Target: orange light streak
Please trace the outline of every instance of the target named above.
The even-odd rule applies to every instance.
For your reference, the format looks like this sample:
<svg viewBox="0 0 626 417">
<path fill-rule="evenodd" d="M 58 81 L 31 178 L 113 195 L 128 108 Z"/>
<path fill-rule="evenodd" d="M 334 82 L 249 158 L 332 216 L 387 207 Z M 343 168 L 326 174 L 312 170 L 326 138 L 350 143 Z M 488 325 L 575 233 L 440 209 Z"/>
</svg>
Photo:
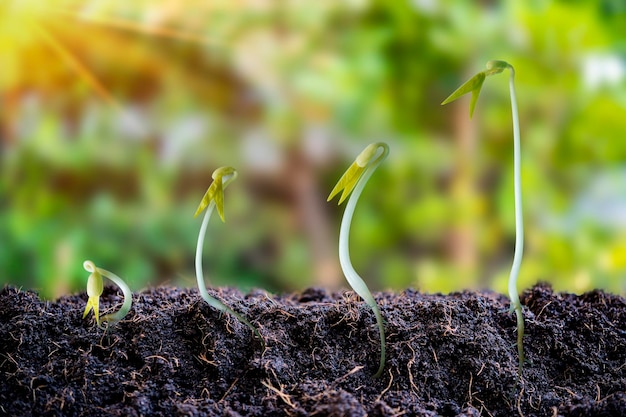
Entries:
<svg viewBox="0 0 626 417">
<path fill-rule="evenodd" d="M 186 41 L 218 47 L 224 47 L 225 45 L 196 34 L 158 26 L 150 26 L 123 19 L 115 18 L 98 17 L 90 16 L 88 17 L 79 15 L 73 12 L 60 10 L 51 10 L 52 12 L 87 22 L 112 28 L 130 31 L 150 35 L 173 39 Z"/>
<path fill-rule="evenodd" d="M 35 31 L 37 31 L 41 38 L 64 59 L 68 62 L 73 69 L 83 78 L 98 95 L 103 100 L 113 107 L 120 107 L 116 101 L 106 88 L 87 67 L 47 30 L 39 24 L 33 22 L 32 25 Z"/>
</svg>

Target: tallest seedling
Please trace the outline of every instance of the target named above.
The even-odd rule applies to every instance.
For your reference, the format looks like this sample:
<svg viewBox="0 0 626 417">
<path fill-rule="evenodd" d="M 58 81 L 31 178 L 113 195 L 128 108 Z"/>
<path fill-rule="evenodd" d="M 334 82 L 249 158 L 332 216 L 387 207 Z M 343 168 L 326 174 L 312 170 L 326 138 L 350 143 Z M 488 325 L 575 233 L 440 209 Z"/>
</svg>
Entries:
<svg viewBox="0 0 626 417">
<path fill-rule="evenodd" d="M 509 83 L 513 123 L 514 153 L 514 189 L 515 211 L 516 237 L 514 258 L 508 284 L 509 295 L 511 302 L 511 310 L 516 312 L 517 326 L 517 342 L 519 361 L 519 372 L 521 376 L 524 359 L 523 341 L 524 323 L 521 305 L 517 289 L 517 278 L 519 274 L 523 252 L 524 237 L 523 226 L 520 158 L 520 137 L 519 120 L 514 82 L 515 71 L 511 65 L 505 61 L 493 60 L 486 64 L 487 69 L 478 73 L 455 91 L 443 101 L 442 105 L 449 103 L 468 93 L 472 93 L 470 105 L 470 116 L 471 118 L 481 89 L 486 77 L 491 75 L 498 74 L 508 69 L 510 73 Z"/>
</svg>

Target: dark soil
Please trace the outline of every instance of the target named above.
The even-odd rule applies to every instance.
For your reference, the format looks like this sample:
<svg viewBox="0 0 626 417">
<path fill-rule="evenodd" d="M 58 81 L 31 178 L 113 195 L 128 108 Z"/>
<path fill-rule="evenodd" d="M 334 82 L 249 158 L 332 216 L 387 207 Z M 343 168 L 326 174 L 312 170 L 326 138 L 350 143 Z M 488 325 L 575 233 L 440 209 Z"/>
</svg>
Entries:
<svg viewBox="0 0 626 417">
<path fill-rule="evenodd" d="M 599 291 L 578 295 L 554 293 L 549 286 L 539 285 L 522 294 L 526 324 L 525 346 L 527 359 L 522 380 L 518 379 L 515 319 L 508 311 L 508 301 L 502 294 L 467 292 L 444 295 L 426 295 L 409 289 L 401 294 L 381 293 L 376 297 L 386 321 L 388 358 L 383 377 L 373 379 L 379 360 L 379 336 L 372 311 L 351 292 L 332 294 L 313 288 L 302 293 L 275 296 L 259 291 L 246 295 L 225 288 L 213 293 L 257 325 L 266 342 L 264 346 L 244 324 L 205 305 L 195 289 L 157 288 L 136 294 L 130 314 L 106 334 L 95 326 L 93 318 L 81 319 L 87 298 L 85 294 L 64 297 L 55 302 L 41 301 L 36 294 L 7 287 L 0 292 L 0 414 L 15 416 L 41 415 L 200 416 L 457 416 L 626 416 L 626 299 Z M 101 300 L 101 309 L 117 308 L 122 301 L 114 289 L 107 288 Z"/>
</svg>

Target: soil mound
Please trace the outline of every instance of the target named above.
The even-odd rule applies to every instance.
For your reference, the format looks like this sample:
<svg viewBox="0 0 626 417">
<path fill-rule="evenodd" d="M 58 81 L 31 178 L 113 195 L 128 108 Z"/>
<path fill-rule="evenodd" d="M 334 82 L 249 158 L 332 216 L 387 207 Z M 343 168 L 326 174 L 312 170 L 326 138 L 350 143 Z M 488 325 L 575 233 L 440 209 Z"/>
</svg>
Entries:
<svg viewBox="0 0 626 417">
<path fill-rule="evenodd" d="M 522 380 L 518 378 L 515 321 L 505 296 L 488 292 L 463 292 L 446 295 L 423 294 L 409 289 L 401 293 L 379 293 L 375 295 L 387 324 L 387 361 L 383 377 L 372 379 L 379 361 L 379 336 L 372 311 L 353 292 L 329 293 L 321 289 L 309 289 L 301 293 L 273 296 L 259 290 L 246 295 L 230 288 L 209 291 L 249 319 L 260 330 L 265 342 L 258 341 L 248 327 L 204 304 L 195 289 L 160 287 L 135 294 L 130 315 L 106 333 L 96 327 L 92 318 L 82 320 L 87 294 L 67 296 L 53 302 L 41 301 L 35 293 L 6 286 L 0 293 L 0 415 L 75 416 L 113 415 L 126 416 L 400 416 L 626 416 L 626 299 L 597 290 L 581 295 L 554 293 L 548 285 L 538 285 L 521 295 L 526 323 L 524 342 L 527 357 Z M 101 301 L 101 309 L 118 308 L 122 297 L 112 288 L 106 288 Z"/>
</svg>

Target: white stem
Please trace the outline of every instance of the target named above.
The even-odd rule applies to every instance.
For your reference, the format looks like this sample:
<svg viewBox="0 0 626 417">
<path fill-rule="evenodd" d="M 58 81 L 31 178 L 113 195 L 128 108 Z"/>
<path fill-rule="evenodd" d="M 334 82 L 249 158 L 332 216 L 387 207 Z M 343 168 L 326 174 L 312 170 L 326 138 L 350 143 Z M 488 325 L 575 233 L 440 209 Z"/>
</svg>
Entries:
<svg viewBox="0 0 626 417">
<path fill-rule="evenodd" d="M 516 312 L 517 324 L 517 338 L 519 362 L 519 369 L 520 375 L 524 360 L 523 343 L 524 323 L 521 305 L 517 288 L 517 281 L 522 261 L 524 245 L 524 230 L 522 206 L 521 171 L 520 130 L 519 119 L 514 81 L 515 72 L 512 66 L 508 66 L 511 73 L 509 81 L 513 124 L 514 146 L 514 189 L 515 211 L 516 234 L 515 249 L 514 257 L 509 279 L 508 288 L 509 294 L 511 301 L 511 309 Z"/>
<path fill-rule="evenodd" d="M 120 309 L 115 313 L 104 316 L 101 320 L 113 323 L 117 322 L 121 320 L 127 315 L 130 310 L 132 303 L 132 292 L 129 287 L 120 277 L 113 273 L 107 270 L 100 268 L 96 268 L 99 273 L 112 281 L 123 291 L 124 301 Z"/>
<path fill-rule="evenodd" d="M 195 261 L 196 276 L 198 288 L 202 298 L 210 305 L 221 310 L 223 306 L 218 300 L 208 294 L 204 280 L 202 262 L 202 255 L 204 239 L 207 229 L 209 220 L 215 207 L 215 202 L 211 201 L 204 215 L 199 234 L 197 242 Z"/>
<path fill-rule="evenodd" d="M 385 360 L 385 336 L 383 319 L 378 306 L 375 300 L 364 281 L 355 270 L 350 260 L 349 247 L 349 241 L 350 227 L 357 202 L 368 180 L 378 166 L 387 155 L 387 148 L 383 147 L 383 153 L 365 171 L 355 187 L 349 199 L 343 216 L 340 230 L 339 249 L 339 256 L 340 264 L 348 282 L 356 293 L 363 298 L 366 303 L 371 307 L 375 314 L 380 334 L 381 352 L 379 368 L 374 377 L 380 376 L 384 368 Z"/>
<path fill-rule="evenodd" d="M 517 289 L 517 278 L 519 274 L 523 254 L 524 244 L 523 216 L 522 209 L 521 170 L 520 132 L 518 111 L 514 83 L 514 69 L 509 67 L 511 74 L 509 82 L 510 90 L 512 112 L 514 141 L 514 189 L 515 211 L 516 235 L 514 258 L 509 280 L 509 295 L 514 308 L 519 304 L 519 297 Z"/>
<path fill-rule="evenodd" d="M 349 199 L 343 216 L 340 230 L 339 251 L 339 256 L 340 264 L 347 280 L 356 293 L 364 299 L 368 305 L 372 305 L 376 306 L 376 302 L 364 281 L 355 270 L 351 262 L 349 251 L 349 242 L 350 228 L 356 205 L 366 183 L 378 164 L 378 162 L 366 169 L 352 193 Z"/>
<path fill-rule="evenodd" d="M 206 288 L 203 276 L 202 259 L 203 244 L 207 229 L 209 220 L 215 207 L 215 202 L 211 201 L 207 209 L 202 222 L 198 238 L 196 252 L 195 261 L 196 275 L 198 288 L 201 296 L 209 305 L 221 311 L 231 314 L 248 327 L 263 341 L 263 340 L 259 332 L 248 320 L 218 299 L 209 294 Z"/>
</svg>

